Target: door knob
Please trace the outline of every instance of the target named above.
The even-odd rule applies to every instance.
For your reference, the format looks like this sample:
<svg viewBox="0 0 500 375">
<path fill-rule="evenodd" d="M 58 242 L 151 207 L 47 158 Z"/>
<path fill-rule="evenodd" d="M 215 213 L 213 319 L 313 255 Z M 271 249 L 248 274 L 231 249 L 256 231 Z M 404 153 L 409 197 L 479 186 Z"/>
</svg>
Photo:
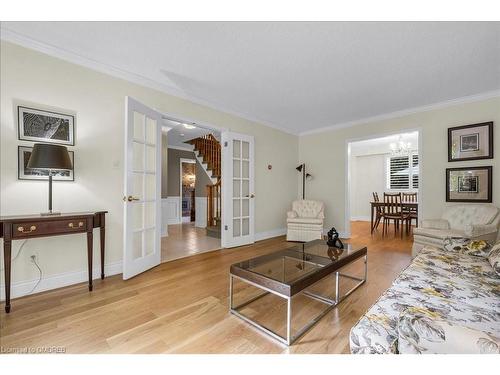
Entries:
<svg viewBox="0 0 500 375">
<path fill-rule="evenodd" d="M 131 196 L 130 194 L 128 197 L 123 196 L 125 197 L 123 197 L 123 201 L 127 201 L 129 202 L 141 200 L 139 198 Z"/>
<path fill-rule="evenodd" d="M 254 193 L 250 194 L 250 198 L 254 198 L 256 196 L 253 194 Z"/>
</svg>

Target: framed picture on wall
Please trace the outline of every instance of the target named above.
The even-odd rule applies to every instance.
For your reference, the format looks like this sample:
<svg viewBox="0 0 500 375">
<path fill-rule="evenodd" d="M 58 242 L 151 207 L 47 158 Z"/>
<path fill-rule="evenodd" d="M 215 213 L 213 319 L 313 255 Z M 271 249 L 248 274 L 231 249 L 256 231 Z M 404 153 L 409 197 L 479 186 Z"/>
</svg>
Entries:
<svg viewBox="0 0 500 375">
<path fill-rule="evenodd" d="M 467 202 L 490 203 L 492 202 L 492 166 L 486 166 L 484 167 L 476 167 L 450 168 L 446 169 L 446 202 Z"/>
<path fill-rule="evenodd" d="M 32 151 L 32 147 L 24 146 L 18 146 L 18 180 L 43 180 L 48 181 L 48 170 L 26 168 Z M 53 181 L 74 181 L 74 152 L 68 150 L 73 167 L 72 171 L 52 171 Z"/>
<path fill-rule="evenodd" d="M 70 115 L 20 106 L 18 106 L 18 139 L 26 141 L 50 143 L 66 145 L 74 145 L 74 116 Z"/>
<path fill-rule="evenodd" d="M 448 131 L 448 162 L 470 160 L 489 159 L 493 158 L 493 122 L 481 123 L 449 128 Z"/>
</svg>

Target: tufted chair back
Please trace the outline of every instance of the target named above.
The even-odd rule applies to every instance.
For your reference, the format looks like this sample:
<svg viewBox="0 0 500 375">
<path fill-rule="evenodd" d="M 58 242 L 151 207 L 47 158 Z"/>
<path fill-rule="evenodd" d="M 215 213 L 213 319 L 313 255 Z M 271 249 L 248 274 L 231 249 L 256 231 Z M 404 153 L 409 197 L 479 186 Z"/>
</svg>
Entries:
<svg viewBox="0 0 500 375">
<path fill-rule="evenodd" d="M 494 224 L 498 226 L 499 220 L 500 220 L 499 209 L 493 205 L 479 204 L 466 204 L 462 205 L 456 205 L 445 208 L 442 218 L 446 220 L 450 223 L 450 228 L 463 230 L 465 226 L 470 224 L 477 225 L 481 225 Z"/>
<path fill-rule="evenodd" d="M 311 200 L 297 200 L 292 203 L 292 207 L 293 211 L 297 212 L 299 217 L 310 218 L 316 218 L 319 216 L 323 216 L 324 207 L 324 203 L 319 201 Z"/>
</svg>

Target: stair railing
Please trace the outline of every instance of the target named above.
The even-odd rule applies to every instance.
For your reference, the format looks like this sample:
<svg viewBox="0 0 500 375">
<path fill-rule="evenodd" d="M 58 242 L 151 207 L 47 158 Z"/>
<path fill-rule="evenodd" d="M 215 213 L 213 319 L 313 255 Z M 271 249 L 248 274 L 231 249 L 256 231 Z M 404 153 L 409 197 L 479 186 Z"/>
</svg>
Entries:
<svg viewBox="0 0 500 375">
<path fill-rule="evenodd" d="M 206 185 L 207 193 L 207 226 L 217 226 L 217 220 L 220 220 L 221 216 L 221 180 L 219 179 L 217 183 L 213 185 Z"/>
<path fill-rule="evenodd" d="M 203 136 L 189 141 L 188 143 L 193 144 L 195 150 L 199 151 L 200 155 L 203 159 L 203 162 L 207 164 L 209 170 L 211 170 L 213 177 L 217 177 L 217 178 L 221 176 L 221 146 L 217 139 L 211 134 L 208 134 Z"/>
</svg>

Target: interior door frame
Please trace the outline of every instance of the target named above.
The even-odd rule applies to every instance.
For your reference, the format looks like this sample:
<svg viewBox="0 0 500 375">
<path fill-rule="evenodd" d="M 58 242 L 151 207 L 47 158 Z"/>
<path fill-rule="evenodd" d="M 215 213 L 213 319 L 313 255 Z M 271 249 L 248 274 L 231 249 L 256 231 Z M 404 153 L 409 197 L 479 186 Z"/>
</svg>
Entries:
<svg viewBox="0 0 500 375">
<path fill-rule="evenodd" d="M 222 151 L 223 146 L 222 143 L 222 133 L 226 132 L 229 130 L 228 128 L 215 125 L 209 122 L 193 118 L 179 113 L 171 112 L 161 111 L 162 119 L 171 120 L 178 122 L 196 125 L 204 128 L 213 130 L 221 133 L 221 171 L 222 187 L 224 184 L 224 174 L 223 170 L 224 160 L 224 154 Z M 224 229 L 223 231 L 221 227 L 221 238 L 220 249 L 225 248 L 224 243 L 222 238 L 224 234 Z M 223 205 L 224 200 L 222 198 L 221 205 L 221 222 L 224 216 L 224 210 Z M 182 211 L 182 195 L 180 200 L 179 210 Z M 182 212 L 180 212 L 180 219 L 182 223 Z"/>
<path fill-rule="evenodd" d="M 401 134 L 414 132 L 418 132 L 418 140 L 419 170 L 418 205 L 418 209 L 419 223 L 424 216 L 423 193 L 424 180 L 422 172 L 422 167 L 424 162 L 423 151 L 423 128 L 419 127 L 414 128 L 403 128 L 390 132 L 376 133 L 362 137 L 352 138 L 345 140 L 345 186 L 346 190 L 345 191 L 344 232 L 341 234 L 343 238 L 351 238 L 351 210 L 350 203 L 351 181 L 351 143 Z"/>
<path fill-rule="evenodd" d="M 182 176 L 183 178 L 182 164 L 185 163 L 195 164 L 196 166 L 197 161 L 196 159 L 184 158 L 179 158 L 179 205 L 180 215 L 179 220 L 180 224 L 183 224 L 182 205 L 183 194 L 182 187 Z"/>
</svg>

